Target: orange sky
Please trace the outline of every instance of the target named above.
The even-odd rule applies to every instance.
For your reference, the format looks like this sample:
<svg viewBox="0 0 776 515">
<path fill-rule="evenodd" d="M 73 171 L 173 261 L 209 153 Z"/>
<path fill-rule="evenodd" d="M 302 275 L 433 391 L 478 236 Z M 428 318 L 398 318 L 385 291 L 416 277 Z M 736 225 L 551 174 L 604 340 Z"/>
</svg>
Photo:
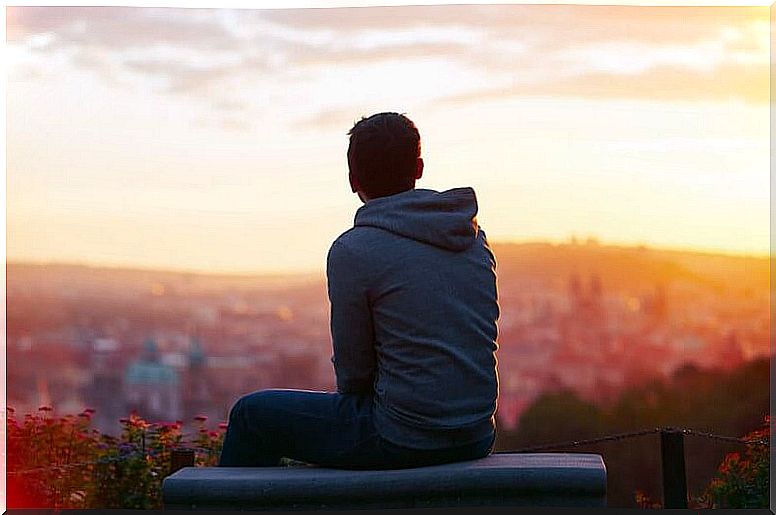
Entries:
<svg viewBox="0 0 776 515">
<path fill-rule="evenodd" d="M 407 113 L 420 128 L 427 169 L 419 187 L 442 189 L 471 184 L 480 199 L 480 222 L 492 240 L 564 240 L 573 234 L 613 242 L 765 254 L 769 250 L 768 7 L 648 7 L 557 5 L 503 5 L 281 10 L 20 7 L 7 10 L 7 255 L 9 260 L 66 261 L 239 272 L 320 270 L 330 241 L 350 226 L 359 202 L 347 189 L 346 130 L 361 116 L 388 109 Z"/>
</svg>

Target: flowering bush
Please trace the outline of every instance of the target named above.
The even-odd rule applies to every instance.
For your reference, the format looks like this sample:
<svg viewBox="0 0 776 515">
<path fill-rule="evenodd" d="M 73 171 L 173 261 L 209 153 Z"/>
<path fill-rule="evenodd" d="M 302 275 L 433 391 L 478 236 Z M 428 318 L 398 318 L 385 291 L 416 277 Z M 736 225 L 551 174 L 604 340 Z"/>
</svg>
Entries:
<svg viewBox="0 0 776 515">
<path fill-rule="evenodd" d="M 23 420 L 17 420 L 13 408 L 8 408 L 7 431 L 7 508 L 134 508 L 138 509 L 161 508 L 161 481 L 170 473 L 171 453 L 176 448 L 194 448 L 196 466 L 211 466 L 216 465 L 227 425 L 221 423 L 216 431 L 209 431 L 205 424 L 207 417 L 201 416 L 194 418 L 198 431 L 190 442 L 185 442 L 181 430 L 182 422 L 151 424 L 134 413 L 125 419 L 121 419 L 122 431 L 118 438 L 103 434 L 89 425 L 94 410 L 88 409 L 76 416 L 55 417 L 52 408 L 43 406 L 36 415 L 26 414 Z"/>
<path fill-rule="evenodd" d="M 728 453 L 717 470 L 717 475 L 711 482 L 704 496 L 706 506 L 714 508 L 767 508 L 769 501 L 769 455 L 770 417 L 766 415 L 763 428 L 745 435 L 744 439 L 753 443 L 746 446 L 743 456 L 738 452 Z"/>
<path fill-rule="evenodd" d="M 634 494 L 634 499 L 638 507 L 644 509 L 658 509 L 662 508 L 662 503 L 653 499 L 647 494 L 641 490 L 636 490 Z"/>
</svg>

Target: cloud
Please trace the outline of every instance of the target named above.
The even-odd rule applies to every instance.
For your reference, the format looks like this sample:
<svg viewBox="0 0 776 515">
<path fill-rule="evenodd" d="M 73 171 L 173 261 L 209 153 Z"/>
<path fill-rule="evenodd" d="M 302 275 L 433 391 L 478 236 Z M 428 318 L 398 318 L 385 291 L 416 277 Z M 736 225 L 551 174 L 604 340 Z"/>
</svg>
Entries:
<svg viewBox="0 0 776 515">
<path fill-rule="evenodd" d="M 401 61 L 416 58 L 430 59 L 434 58 L 453 59 L 464 54 L 469 50 L 466 46 L 452 43 L 427 43 L 414 45 L 399 45 L 366 49 L 330 48 L 315 47 L 288 49 L 284 55 L 288 63 L 297 66 L 323 66 L 327 65 L 354 66 L 365 64 L 372 64 L 383 61 Z"/>
<path fill-rule="evenodd" d="M 567 94 L 601 97 L 600 91 L 642 98 L 650 96 L 649 89 L 619 76 L 628 75 L 647 80 L 647 84 L 660 85 L 670 78 L 699 88 L 680 86 L 667 93 L 665 86 L 656 90 L 655 98 L 678 97 L 685 93 L 685 99 L 737 96 L 753 101 L 762 101 L 764 90 L 752 91 L 762 85 L 762 71 L 752 71 L 757 65 L 764 71 L 769 60 L 768 7 L 679 7 L 552 5 L 450 5 L 267 11 L 264 16 L 270 21 L 316 31 L 335 30 L 345 36 L 361 31 L 420 30 L 430 27 L 478 28 L 484 32 L 475 43 L 456 44 L 452 41 L 422 50 L 429 56 L 458 60 L 494 77 L 494 85 L 481 93 L 473 92 L 472 97 L 500 95 L 505 83 L 512 85 L 506 91 L 547 88 Z M 350 51 L 347 56 L 323 47 L 312 53 L 315 60 L 324 61 L 327 57 L 343 64 L 374 58 L 388 59 L 421 54 L 392 47 L 372 55 Z M 710 73 L 719 84 L 709 85 Z M 607 75 L 612 75 L 613 84 L 605 84 Z M 603 86 L 600 90 L 592 87 L 598 82 Z M 573 87 L 576 80 L 582 80 L 578 88 Z"/>
<path fill-rule="evenodd" d="M 439 106 L 486 101 L 495 101 L 522 96 L 557 96 L 599 99 L 638 99 L 675 101 L 680 100 L 720 100 L 737 99 L 755 103 L 769 102 L 769 71 L 767 67 L 741 66 L 727 64 L 716 68 L 713 72 L 692 71 L 688 72 L 686 68 L 662 64 L 645 72 L 631 75 L 596 72 L 535 84 L 517 84 L 511 87 L 500 87 L 478 90 L 442 98 L 438 102 Z"/>
<path fill-rule="evenodd" d="M 239 65 L 217 65 L 208 67 L 174 61 L 144 60 L 131 60 L 123 63 L 127 70 L 163 79 L 167 85 L 166 91 L 174 93 L 204 93 L 208 86 L 217 83 L 222 79 L 229 76 L 239 69 Z"/>
<path fill-rule="evenodd" d="M 72 45 L 119 50 L 129 48 L 140 48 L 157 45 L 169 45 L 203 49 L 235 49 L 239 39 L 205 10 L 194 9 L 113 7 L 9 7 L 7 36 L 9 41 L 20 41 L 31 34 L 52 33 L 56 35 L 56 43 L 60 45 Z"/>
<path fill-rule="evenodd" d="M 341 133 L 344 137 L 350 129 L 361 117 L 370 114 L 356 108 L 348 107 L 338 107 L 325 109 L 311 114 L 296 121 L 294 125 L 297 129 L 306 130 L 337 131 Z"/>
<path fill-rule="evenodd" d="M 227 112 L 237 112 L 246 110 L 248 106 L 245 102 L 233 100 L 229 99 L 230 100 L 219 100 L 213 103 L 213 107 L 222 111 Z"/>
<path fill-rule="evenodd" d="M 493 38 L 527 39 L 554 47 L 573 47 L 578 44 L 609 40 L 626 40 L 668 44 L 696 41 L 714 37 L 723 25 L 746 27 L 749 23 L 768 19 L 768 7 L 695 7 L 681 6 L 661 7 L 639 6 L 535 5 L 453 5 L 269 10 L 261 12 L 263 19 L 297 29 L 320 30 L 334 30 L 341 34 L 364 30 L 389 30 L 459 25 L 487 30 Z"/>
<path fill-rule="evenodd" d="M 238 132 L 248 132 L 251 128 L 251 124 L 247 120 L 238 118 L 223 118 L 220 126 L 229 131 Z"/>
<path fill-rule="evenodd" d="M 297 28 L 265 20 L 267 11 L 245 11 L 206 9 L 164 9 L 101 7 L 9 7 L 9 42 L 42 52 L 68 52 L 74 66 L 104 74 L 111 81 L 120 70 L 165 80 L 171 93 L 195 93 L 206 90 L 209 85 L 228 78 L 272 72 L 280 73 L 306 67 L 319 67 L 333 64 L 352 65 L 410 58 L 455 55 L 477 40 L 479 29 L 436 26 L 417 31 L 404 27 L 386 31 L 359 29 L 345 35 L 329 30 Z"/>
<path fill-rule="evenodd" d="M 443 100 L 456 102 L 538 92 L 586 97 L 681 98 L 687 99 L 737 97 L 760 103 L 767 94 L 767 82 L 761 92 L 768 54 L 768 7 L 661 7 L 558 5 L 452 5 L 274 10 L 240 10 L 103 7 L 8 7 L 8 41 L 32 52 L 70 52 L 71 65 L 98 73 L 111 82 L 126 73 L 163 81 L 167 93 L 200 96 L 211 102 L 221 101 L 212 92 L 233 81 L 265 76 L 294 78 L 299 71 L 331 73 L 331 69 L 413 59 L 453 61 L 465 65 L 472 75 L 489 76 L 493 85 Z M 325 110 L 301 122 L 325 127 L 333 117 Z"/>
</svg>

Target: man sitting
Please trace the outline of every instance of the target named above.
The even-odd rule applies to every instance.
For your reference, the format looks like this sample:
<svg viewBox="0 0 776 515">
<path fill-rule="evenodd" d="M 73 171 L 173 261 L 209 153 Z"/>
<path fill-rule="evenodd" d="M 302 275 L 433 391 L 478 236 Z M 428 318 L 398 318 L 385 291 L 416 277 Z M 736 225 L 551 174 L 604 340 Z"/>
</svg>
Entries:
<svg viewBox="0 0 776 515">
<path fill-rule="evenodd" d="M 494 256 L 476 219 L 478 203 L 472 188 L 457 188 L 442 192 L 414 188 L 423 171 L 419 133 L 411 119 L 396 113 L 379 113 L 359 121 L 349 132 L 350 140 L 347 154 L 351 189 L 365 204 L 356 211 L 354 226 L 334 241 L 327 258 L 328 291 L 331 307 L 331 328 L 337 393 L 277 389 L 260 391 L 242 397 L 232 408 L 219 466 L 274 466 L 283 457 L 329 467 L 361 469 L 395 469 L 482 458 L 491 452 L 495 438 L 495 414 L 498 392 L 496 364 L 498 307 Z"/>
</svg>

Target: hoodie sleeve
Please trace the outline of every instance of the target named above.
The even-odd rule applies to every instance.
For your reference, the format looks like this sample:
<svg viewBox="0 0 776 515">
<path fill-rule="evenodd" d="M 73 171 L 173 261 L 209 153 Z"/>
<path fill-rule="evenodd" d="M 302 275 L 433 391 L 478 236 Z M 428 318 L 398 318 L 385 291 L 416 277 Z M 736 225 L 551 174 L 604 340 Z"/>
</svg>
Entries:
<svg viewBox="0 0 776 515">
<path fill-rule="evenodd" d="M 337 392 L 342 393 L 367 393 L 372 391 L 376 366 L 373 323 L 367 293 L 367 286 L 361 275 L 357 273 L 360 264 L 353 254 L 338 240 L 332 245 L 327 258 L 327 272 L 328 292 L 331 310 L 330 320 L 333 349 L 333 361 L 337 383 Z"/>
</svg>

